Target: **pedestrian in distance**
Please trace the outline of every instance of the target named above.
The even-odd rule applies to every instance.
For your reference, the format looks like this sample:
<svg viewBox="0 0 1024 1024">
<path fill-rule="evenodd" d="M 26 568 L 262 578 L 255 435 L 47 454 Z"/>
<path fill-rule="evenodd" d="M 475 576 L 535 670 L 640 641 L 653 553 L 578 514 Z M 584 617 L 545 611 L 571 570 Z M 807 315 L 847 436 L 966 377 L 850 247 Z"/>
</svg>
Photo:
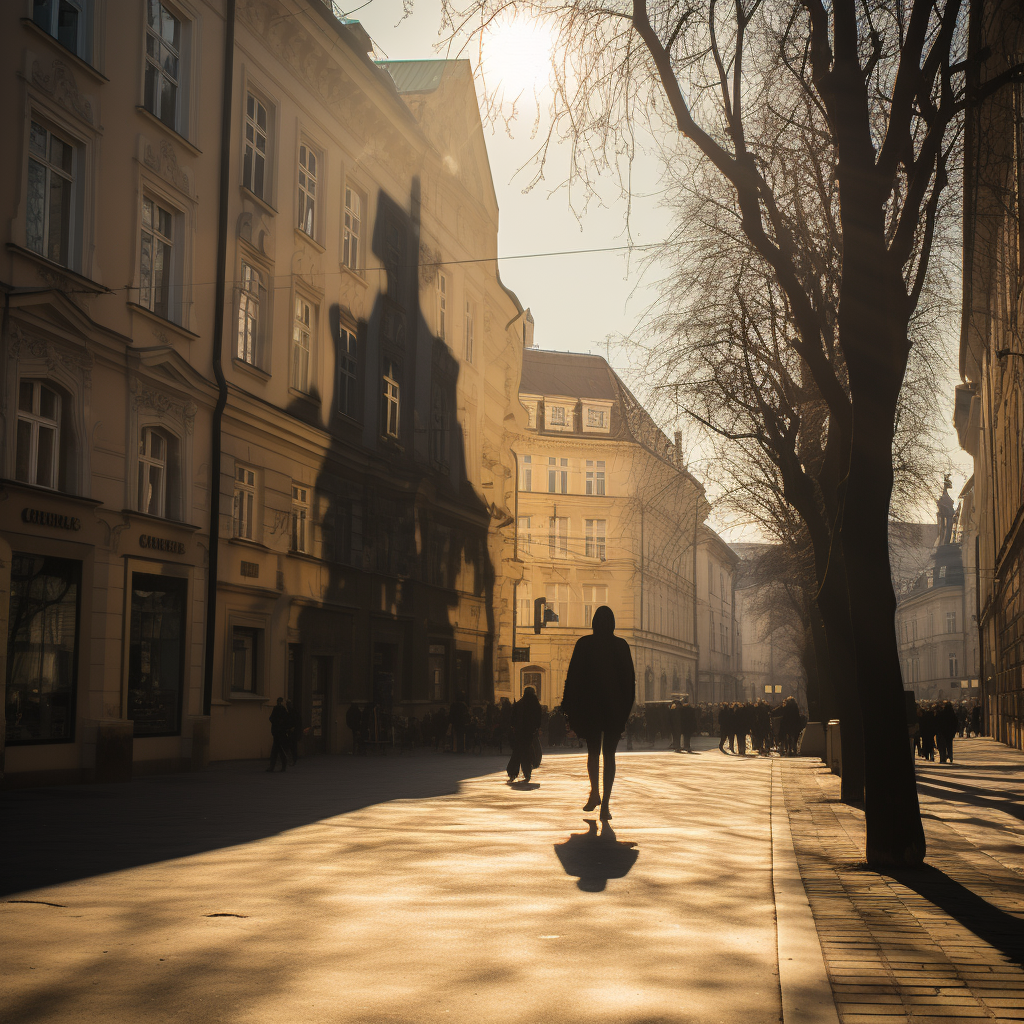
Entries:
<svg viewBox="0 0 1024 1024">
<path fill-rule="evenodd" d="M 726 703 L 722 703 L 719 708 L 718 716 L 720 737 L 719 750 L 724 752 L 724 745 L 728 739 L 730 746 L 730 751 L 734 750 L 733 723 L 733 711 L 732 706 Z"/>
<path fill-rule="evenodd" d="M 956 710 L 949 701 L 944 701 L 936 713 L 935 720 L 935 732 L 939 755 L 940 763 L 953 762 L 953 741 L 959 726 Z"/>
<path fill-rule="evenodd" d="M 280 758 L 282 772 L 286 771 L 287 763 L 286 745 L 288 740 L 289 716 L 283 697 L 279 697 L 269 717 L 272 739 L 272 745 L 270 765 L 265 771 L 273 772 L 278 759 Z"/>
<path fill-rule="evenodd" d="M 680 701 L 680 724 L 683 742 L 683 749 L 687 752 L 692 752 L 691 745 L 691 738 L 697 727 L 697 713 L 696 708 L 687 701 Z"/>
<path fill-rule="evenodd" d="M 615 618 L 612 609 L 601 605 L 595 612 L 592 621 L 592 634 L 583 636 L 576 642 L 567 673 L 562 706 L 572 729 L 585 739 L 588 752 L 587 764 L 590 783 L 590 795 L 583 809 L 592 812 L 600 803 L 602 820 L 611 820 L 610 798 L 616 770 L 615 751 L 635 701 L 635 671 L 628 642 L 614 635 Z M 603 797 L 598 785 L 600 759 L 603 753 Z"/>
<path fill-rule="evenodd" d="M 525 686 L 521 699 L 513 704 L 511 720 L 512 735 L 511 739 L 512 753 L 507 766 L 508 782 L 512 783 L 516 780 L 521 771 L 526 782 L 530 780 L 535 761 L 535 740 L 542 721 L 542 709 L 533 686 Z"/>
<path fill-rule="evenodd" d="M 669 749 L 679 753 L 682 749 L 682 721 L 681 700 L 676 695 L 669 706 L 669 715 L 671 738 Z"/>
</svg>

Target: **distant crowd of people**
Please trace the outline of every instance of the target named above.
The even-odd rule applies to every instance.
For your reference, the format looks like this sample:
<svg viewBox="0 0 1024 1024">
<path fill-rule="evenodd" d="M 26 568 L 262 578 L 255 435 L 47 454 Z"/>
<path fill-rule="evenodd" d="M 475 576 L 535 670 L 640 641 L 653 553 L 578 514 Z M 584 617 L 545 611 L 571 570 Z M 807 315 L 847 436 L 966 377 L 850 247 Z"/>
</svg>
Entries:
<svg viewBox="0 0 1024 1024">
<path fill-rule="evenodd" d="M 932 762 L 937 751 L 940 763 L 953 762 L 953 741 L 955 737 L 981 736 L 983 727 L 980 701 L 961 701 L 955 704 L 947 700 L 930 702 L 918 702 L 916 709 L 916 728 L 912 727 L 916 755 Z"/>
</svg>

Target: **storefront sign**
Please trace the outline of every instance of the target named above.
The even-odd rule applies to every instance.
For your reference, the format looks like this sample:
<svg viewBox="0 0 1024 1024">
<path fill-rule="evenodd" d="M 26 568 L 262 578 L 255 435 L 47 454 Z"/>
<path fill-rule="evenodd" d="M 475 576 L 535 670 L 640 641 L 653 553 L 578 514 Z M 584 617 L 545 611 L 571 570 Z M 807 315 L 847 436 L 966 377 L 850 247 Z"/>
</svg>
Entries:
<svg viewBox="0 0 1024 1024">
<path fill-rule="evenodd" d="M 26 523 L 57 528 L 74 531 L 81 530 L 81 520 L 76 517 L 29 508 L 24 508 L 22 512 L 22 520 Z"/>
<path fill-rule="evenodd" d="M 182 555 L 186 553 L 185 545 L 183 542 L 142 534 L 139 538 L 140 547 L 149 550 L 157 551 Z"/>
</svg>

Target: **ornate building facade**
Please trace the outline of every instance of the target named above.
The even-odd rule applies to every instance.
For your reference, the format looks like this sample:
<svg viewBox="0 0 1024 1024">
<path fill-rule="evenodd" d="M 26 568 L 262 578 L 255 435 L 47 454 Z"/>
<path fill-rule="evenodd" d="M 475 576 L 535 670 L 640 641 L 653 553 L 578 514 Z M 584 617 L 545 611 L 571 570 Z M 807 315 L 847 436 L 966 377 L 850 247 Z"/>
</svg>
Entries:
<svg viewBox="0 0 1024 1024">
<path fill-rule="evenodd" d="M 0 12 L 6 73 L 0 191 L 8 205 L 0 283 L 4 293 L 0 468 L 0 549 L 10 641 L 5 651 L 4 766 L 8 781 L 116 777 L 268 752 L 268 707 L 284 695 L 297 705 L 312 750 L 340 750 L 348 702 L 373 700 L 409 709 L 493 693 L 501 615 L 495 595 L 513 541 L 511 439 L 525 419 L 517 395 L 528 313 L 497 278 L 497 209 L 468 62 L 376 64 L 365 32 L 318 0 L 162 0 L 126 5 L 90 0 L 71 5 L 16 0 Z"/>
</svg>

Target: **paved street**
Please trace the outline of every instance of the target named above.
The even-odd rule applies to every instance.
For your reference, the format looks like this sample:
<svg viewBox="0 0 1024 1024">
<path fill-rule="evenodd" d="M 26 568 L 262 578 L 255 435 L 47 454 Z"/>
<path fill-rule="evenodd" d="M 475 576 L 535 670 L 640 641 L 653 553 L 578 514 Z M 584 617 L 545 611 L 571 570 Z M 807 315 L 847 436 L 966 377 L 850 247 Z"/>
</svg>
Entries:
<svg viewBox="0 0 1024 1024">
<path fill-rule="evenodd" d="M 770 761 L 726 756 L 712 748 L 695 755 L 639 752 L 621 755 L 612 829 L 601 830 L 580 809 L 587 791 L 582 753 L 548 754 L 530 789 L 507 787 L 497 757 L 324 758 L 305 762 L 285 775 L 267 775 L 260 765 L 229 765 L 203 774 L 138 780 L 130 785 L 8 793 L 3 797 L 6 900 L 0 907 L 4 986 L 2 1021 L 446 1021 L 776 1022 L 781 1013 L 772 882 Z"/>
<path fill-rule="evenodd" d="M 282 776 L 253 763 L 218 764 L 205 773 L 142 779 L 125 786 L 88 786 L 9 792 L 1 796 L 4 902 L 0 904 L 0 1022 L 78 1021 L 474 1021 L 757 1022 L 871 1024 L 935 1024 L 953 1019 L 1024 1021 L 1024 878 L 1021 829 L 1024 756 L 988 740 L 959 741 L 954 765 L 918 763 L 930 867 L 891 877 L 863 867 L 863 814 L 838 802 L 838 780 L 815 759 L 741 758 L 718 753 L 713 740 L 701 739 L 698 754 L 621 753 L 612 830 L 579 811 L 587 790 L 582 752 L 549 753 L 530 787 L 504 785 L 503 757 L 438 755 L 309 759 Z M 828 1005 L 805 1011 L 820 982 Z"/>
</svg>

